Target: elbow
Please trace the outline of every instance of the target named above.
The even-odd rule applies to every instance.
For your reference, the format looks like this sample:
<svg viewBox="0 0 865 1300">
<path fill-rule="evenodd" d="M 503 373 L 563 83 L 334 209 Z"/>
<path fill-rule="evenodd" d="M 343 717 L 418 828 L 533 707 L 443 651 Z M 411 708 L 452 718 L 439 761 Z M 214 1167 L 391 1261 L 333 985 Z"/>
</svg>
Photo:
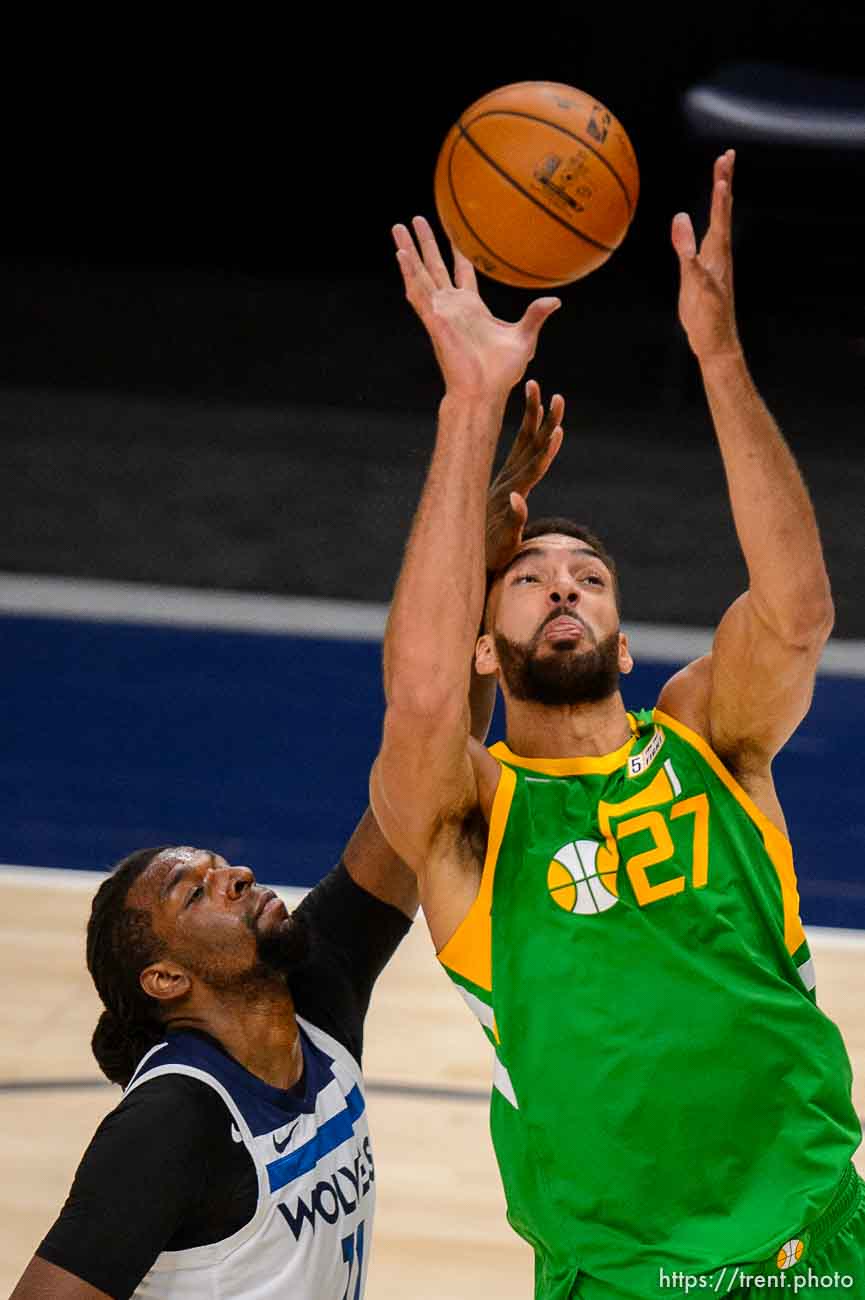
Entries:
<svg viewBox="0 0 865 1300">
<path fill-rule="evenodd" d="M 822 643 L 825 643 L 829 638 L 834 627 L 835 619 L 835 607 L 831 592 L 827 587 L 825 598 L 822 611 L 822 621 L 821 625 Z"/>
<path fill-rule="evenodd" d="M 425 663 L 417 659 L 400 662 L 386 659 L 384 667 L 384 686 L 387 708 L 396 714 L 424 718 L 436 718 L 450 713 L 454 707 L 459 707 L 468 697 L 469 683 L 467 670 L 463 680 L 455 681 L 452 674 L 447 671 L 447 665 L 438 660 Z"/>
<path fill-rule="evenodd" d="M 801 650 L 821 650 L 830 636 L 835 620 L 835 612 L 830 590 L 827 585 L 826 591 L 818 597 L 811 594 L 796 603 L 795 607 L 784 616 L 777 620 L 777 631 L 783 641 L 792 647 Z"/>
<path fill-rule="evenodd" d="M 420 733 L 424 735 L 464 725 L 467 732 L 469 727 L 467 693 L 454 689 L 444 689 L 434 681 L 402 687 L 398 686 L 387 693 L 387 705 L 385 719 L 385 731 L 394 730 L 402 734 Z"/>
<path fill-rule="evenodd" d="M 802 624 L 798 630 L 805 640 L 805 644 L 821 648 L 829 638 L 833 628 L 835 619 L 835 610 L 830 588 L 827 581 L 825 590 L 819 598 L 809 600 L 806 608 L 803 612 Z"/>
</svg>

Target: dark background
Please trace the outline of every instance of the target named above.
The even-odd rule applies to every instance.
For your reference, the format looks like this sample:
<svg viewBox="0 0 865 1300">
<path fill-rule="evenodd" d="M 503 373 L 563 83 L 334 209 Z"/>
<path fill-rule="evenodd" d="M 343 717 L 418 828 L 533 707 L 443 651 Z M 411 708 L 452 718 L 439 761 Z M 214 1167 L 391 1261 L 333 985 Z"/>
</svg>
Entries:
<svg viewBox="0 0 865 1300">
<path fill-rule="evenodd" d="M 823 74 L 862 75 L 865 13 L 860 6 L 774 5 L 625 9 L 543 3 L 515 10 L 489 5 L 294 9 L 265 17 L 251 10 L 205 21 L 166 15 L 83 26 L 80 19 L 8 42 L 0 256 L 0 503 L 4 522 L 3 569 L 387 600 L 429 452 L 440 385 L 428 342 L 404 301 L 388 232 L 391 223 L 432 208 L 432 172 L 444 133 L 468 103 L 495 86 L 530 77 L 584 87 L 616 112 L 633 140 L 641 167 L 642 196 L 627 240 L 606 266 L 563 292 L 564 309 L 547 325 L 533 374 L 568 398 L 567 444 L 536 508 L 568 512 L 595 526 L 622 558 L 626 614 L 635 619 L 713 624 L 744 580 L 695 370 L 675 317 L 676 270 L 667 232 L 673 211 L 699 208 L 707 191 L 712 152 L 688 138 L 680 106 L 682 92 L 731 58 L 769 59 Z M 737 292 L 741 327 L 756 379 L 785 428 L 814 492 L 837 594 L 839 636 L 865 637 L 859 581 L 863 537 L 861 423 L 863 369 L 861 159 L 740 148 L 736 185 Z M 514 318 L 529 295 L 487 283 L 492 308 Z"/>
</svg>

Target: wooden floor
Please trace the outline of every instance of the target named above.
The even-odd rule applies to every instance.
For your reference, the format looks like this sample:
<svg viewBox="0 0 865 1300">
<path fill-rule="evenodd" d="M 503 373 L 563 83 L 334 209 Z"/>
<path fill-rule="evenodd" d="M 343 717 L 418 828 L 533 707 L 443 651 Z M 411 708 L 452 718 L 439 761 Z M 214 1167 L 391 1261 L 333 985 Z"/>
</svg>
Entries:
<svg viewBox="0 0 865 1300">
<path fill-rule="evenodd" d="M 368 1294 L 371 1300 L 472 1300 L 481 1294 L 503 1300 L 528 1300 L 532 1293 L 531 1252 L 508 1228 L 488 1135 L 486 1102 L 476 1095 L 488 1087 L 491 1061 L 485 1038 L 437 966 L 421 919 L 378 984 L 367 1027 L 366 1068 L 370 1117 L 375 1146 L 379 1201 Z M 60 1207 L 81 1154 L 101 1116 L 118 1101 L 119 1090 L 102 1085 L 88 1045 L 98 1006 L 84 966 L 83 929 L 95 883 L 0 872 L 0 975 L 5 992 L 0 1021 L 0 1294 L 7 1294 Z M 817 930 L 812 935 L 821 1005 L 842 1027 L 856 1072 L 855 1098 L 860 1115 L 865 1114 L 865 936 Z M 443 1089 L 440 1095 L 412 1096 L 410 1087 Z M 859 1150 L 858 1165 L 865 1174 L 865 1151 Z M 37 1085 L 52 1081 L 64 1086 L 48 1089 Z"/>
</svg>

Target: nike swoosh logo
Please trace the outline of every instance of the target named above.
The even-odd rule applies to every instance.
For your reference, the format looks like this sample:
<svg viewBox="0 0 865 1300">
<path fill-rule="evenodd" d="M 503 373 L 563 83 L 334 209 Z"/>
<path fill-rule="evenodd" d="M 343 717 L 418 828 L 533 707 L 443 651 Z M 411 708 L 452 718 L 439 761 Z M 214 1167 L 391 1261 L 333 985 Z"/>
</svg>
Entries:
<svg viewBox="0 0 865 1300">
<path fill-rule="evenodd" d="M 298 1120 L 292 1126 L 284 1140 L 281 1143 L 277 1138 L 275 1133 L 273 1136 L 273 1142 L 275 1149 L 278 1154 L 282 1154 L 286 1149 L 290 1142 L 292 1136 L 300 1121 Z"/>
<path fill-rule="evenodd" d="M 232 1140 L 236 1143 L 242 1143 L 243 1139 L 240 1130 L 232 1122 L 231 1131 Z"/>
</svg>

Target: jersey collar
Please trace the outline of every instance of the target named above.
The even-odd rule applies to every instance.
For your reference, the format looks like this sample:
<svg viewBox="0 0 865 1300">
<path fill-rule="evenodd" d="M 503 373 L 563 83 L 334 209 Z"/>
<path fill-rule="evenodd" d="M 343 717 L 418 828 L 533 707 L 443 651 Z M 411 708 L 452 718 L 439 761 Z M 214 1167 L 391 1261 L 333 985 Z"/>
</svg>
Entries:
<svg viewBox="0 0 865 1300">
<path fill-rule="evenodd" d="M 553 776 L 596 774 L 605 775 L 611 773 L 624 764 L 639 734 L 639 726 L 634 715 L 628 711 L 627 716 L 632 735 L 622 746 L 608 754 L 562 758 L 527 758 L 513 754 L 504 742 L 499 742 L 491 747 L 489 751 L 495 758 L 514 767 Z"/>
</svg>

